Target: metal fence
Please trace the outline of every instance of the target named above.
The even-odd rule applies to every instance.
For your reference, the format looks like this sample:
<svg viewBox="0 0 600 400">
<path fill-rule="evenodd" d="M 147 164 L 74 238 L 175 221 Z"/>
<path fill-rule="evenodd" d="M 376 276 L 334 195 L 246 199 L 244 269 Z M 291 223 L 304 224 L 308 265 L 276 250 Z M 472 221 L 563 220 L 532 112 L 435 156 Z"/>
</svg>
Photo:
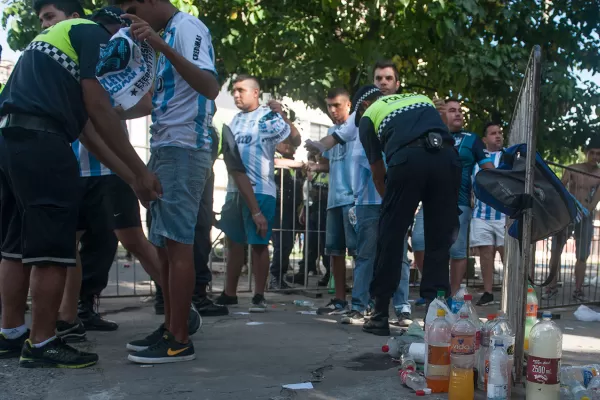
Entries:
<svg viewBox="0 0 600 400">
<path fill-rule="evenodd" d="M 531 241 L 531 225 L 532 219 L 531 210 L 526 210 L 522 222 L 522 233 L 521 244 L 506 233 L 505 238 L 505 258 L 507 267 L 504 271 L 502 294 L 502 308 L 507 314 L 516 334 L 514 360 L 514 379 L 517 383 L 521 382 L 523 371 L 523 359 L 525 316 L 525 306 L 527 290 L 529 266 L 533 260 L 534 251 Z M 536 129 L 539 106 L 539 96 L 541 77 L 541 50 L 540 46 L 535 46 L 532 51 L 512 118 L 508 140 L 510 145 L 521 143 L 527 143 L 528 148 L 526 160 L 525 193 L 533 194 L 533 178 L 536 148 Z M 511 223 L 510 219 L 507 224 Z"/>
</svg>

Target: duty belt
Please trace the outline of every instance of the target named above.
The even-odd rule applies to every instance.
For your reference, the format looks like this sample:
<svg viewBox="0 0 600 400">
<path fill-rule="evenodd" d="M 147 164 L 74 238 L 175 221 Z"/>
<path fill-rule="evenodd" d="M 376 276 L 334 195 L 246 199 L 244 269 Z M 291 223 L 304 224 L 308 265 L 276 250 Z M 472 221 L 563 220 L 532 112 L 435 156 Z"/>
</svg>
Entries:
<svg viewBox="0 0 600 400">
<path fill-rule="evenodd" d="M 0 129 L 5 128 L 20 128 L 30 130 L 45 132 L 62 135 L 65 135 L 65 129 L 61 127 L 57 121 L 49 118 L 26 114 L 10 114 L 3 116 L 0 120 Z"/>
<path fill-rule="evenodd" d="M 424 135 L 419 137 L 405 145 L 404 147 L 427 147 L 427 141 L 425 136 L 427 133 Z M 453 147 L 453 144 L 448 140 L 444 140 L 442 144 L 442 148 L 451 147 Z"/>
</svg>

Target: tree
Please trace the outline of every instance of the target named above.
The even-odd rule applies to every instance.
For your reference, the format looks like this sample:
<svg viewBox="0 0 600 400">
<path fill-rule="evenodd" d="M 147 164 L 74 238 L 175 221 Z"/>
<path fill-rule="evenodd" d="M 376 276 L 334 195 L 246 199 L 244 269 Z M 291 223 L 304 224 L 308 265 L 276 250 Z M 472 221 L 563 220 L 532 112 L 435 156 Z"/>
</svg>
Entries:
<svg viewBox="0 0 600 400">
<path fill-rule="evenodd" d="M 542 46 L 544 60 L 538 144 L 543 153 L 551 158 L 566 161 L 575 156 L 574 150 L 600 128 L 600 120 L 592 114 L 600 99 L 600 88 L 591 82 L 580 82 L 577 71 L 584 70 L 600 73 L 600 11 L 595 0 L 249 0 L 176 0 L 175 4 L 181 9 L 199 16 L 210 27 L 218 60 L 217 69 L 222 80 L 242 71 L 261 77 L 263 88 L 279 96 L 286 95 L 325 110 L 324 98 L 329 87 L 344 86 L 353 93 L 360 86 L 372 80 L 371 65 L 379 58 L 392 58 L 400 69 L 403 89 L 440 97 L 449 96 L 461 98 L 468 109 L 468 128 L 479 133 L 486 121 L 494 120 L 508 127 L 531 48 L 537 43 Z M 9 32 L 9 44 L 14 48 L 21 48 L 30 40 L 35 27 L 27 10 L 29 0 L 14 0 L 5 11 L 3 23 L 7 23 L 7 14 L 16 16 Z"/>
</svg>

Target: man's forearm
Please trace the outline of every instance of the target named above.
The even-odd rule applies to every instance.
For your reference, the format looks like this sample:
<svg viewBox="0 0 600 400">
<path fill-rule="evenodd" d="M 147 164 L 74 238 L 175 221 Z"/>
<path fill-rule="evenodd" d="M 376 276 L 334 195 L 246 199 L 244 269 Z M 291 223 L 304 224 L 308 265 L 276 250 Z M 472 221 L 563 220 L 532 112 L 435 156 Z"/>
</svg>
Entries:
<svg viewBox="0 0 600 400">
<path fill-rule="evenodd" d="M 249 179 L 245 173 L 235 171 L 230 173 L 237 187 L 239 192 L 250 211 L 253 215 L 262 211 L 259 206 L 253 191 L 251 183 Z"/>
<path fill-rule="evenodd" d="M 150 93 L 148 93 L 134 106 L 127 110 L 123 110 L 121 107 L 115 108 L 119 115 L 122 120 L 128 120 L 132 119 L 141 118 L 150 115 L 152 111 L 152 97 Z"/>
<path fill-rule="evenodd" d="M 84 145 L 86 149 L 96 156 L 100 162 L 108 167 L 129 184 L 132 184 L 135 177 L 131 171 L 110 149 L 104 142 L 94 128 L 93 124 L 89 120 L 79 138 L 82 145 Z"/>
<path fill-rule="evenodd" d="M 217 81 L 215 77 L 211 72 L 201 69 L 189 61 L 171 47 L 167 47 L 161 51 L 185 81 L 198 93 L 211 100 L 216 99 L 220 89 Z"/>
<path fill-rule="evenodd" d="M 291 130 L 289 138 L 290 142 L 293 146 L 297 147 L 301 145 L 301 136 L 298 130 L 290 120 L 284 117 L 284 121 L 289 125 Z"/>
<path fill-rule="evenodd" d="M 374 183 L 377 191 L 379 195 L 383 198 L 385 191 L 385 180 L 386 170 L 385 165 L 382 159 L 379 160 L 370 165 Z"/>
</svg>

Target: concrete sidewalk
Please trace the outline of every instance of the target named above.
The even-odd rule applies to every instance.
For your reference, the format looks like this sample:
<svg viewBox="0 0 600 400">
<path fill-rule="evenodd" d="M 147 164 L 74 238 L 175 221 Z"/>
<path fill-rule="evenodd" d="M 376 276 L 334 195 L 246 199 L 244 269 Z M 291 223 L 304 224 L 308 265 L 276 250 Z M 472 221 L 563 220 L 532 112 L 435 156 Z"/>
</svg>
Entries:
<svg viewBox="0 0 600 400">
<path fill-rule="evenodd" d="M 17 360 L 0 360 L 0 400 L 135 400 L 139 399 L 208 400 L 399 400 L 416 398 L 409 389 L 403 387 L 397 375 L 397 364 L 379 350 L 387 339 L 362 333 L 360 326 L 345 326 L 338 323 L 339 318 L 298 314 L 291 301 L 304 298 L 300 296 L 267 295 L 271 307 L 266 314 L 244 315 L 250 302 L 249 294 L 240 298 L 241 305 L 232 308 L 230 317 L 205 318 L 203 328 L 193 337 L 197 360 L 185 363 L 144 367 L 128 362 L 125 347 L 127 341 L 145 336 L 159 325 L 161 318 L 154 315 L 151 303 L 143 303 L 140 298 L 105 299 L 100 308 L 121 325 L 119 331 L 107 333 L 88 332 L 88 342 L 78 346 L 85 350 L 99 352 L 101 359 L 96 367 L 80 370 L 25 370 L 17 367 Z M 600 323 L 582 323 L 575 320 L 572 309 L 565 309 L 559 322 L 565 335 L 563 363 L 578 364 L 600 360 Z M 313 380 L 315 389 L 304 391 L 282 390 L 282 385 Z M 446 399 L 444 395 L 430 395 L 429 399 Z M 513 398 L 525 398 L 518 388 Z M 493 310 L 479 310 L 482 316 Z M 414 314 L 422 317 L 423 308 Z M 316 300 L 319 306 L 327 300 Z M 477 398 L 483 398 L 483 393 L 478 393 Z"/>
</svg>

